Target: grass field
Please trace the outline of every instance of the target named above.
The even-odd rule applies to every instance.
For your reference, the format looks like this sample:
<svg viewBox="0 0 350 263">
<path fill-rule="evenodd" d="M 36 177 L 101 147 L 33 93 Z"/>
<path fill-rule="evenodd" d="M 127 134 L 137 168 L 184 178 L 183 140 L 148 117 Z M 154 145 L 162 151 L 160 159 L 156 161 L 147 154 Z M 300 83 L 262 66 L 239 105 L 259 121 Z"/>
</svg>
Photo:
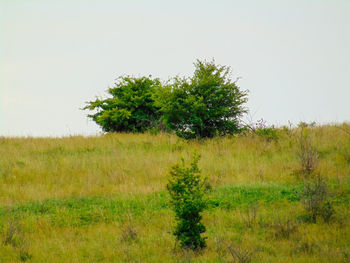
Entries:
<svg viewBox="0 0 350 263">
<path fill-rule="evenodd" d="M 303 181 L 298 171 L 302 168 L 298 153 L 300 149 L 298 139 L 301 129 L 279 129 L 273 138 L 250 134 L 197 141 L 186 141 L 169 134 L 111 134 L 94 137 L 75 136 L 62 138 L 12 138 L 0 137 L 0 262 L 350 262 L 350 124 L 304 127 L 303 132 L 311 139 L 317 151 L 318 160 L 314 173 L 321 175 L 326 181 L 330 190 L 329 197 L 335 213 L 328 222 L 318 218 L 316 224 L 303 220 L 306 212 L 301 197 L 304 190 Z M 207 248 L 199 252 L 183 250 L 176 246 L 172 231 L 175 225 L 174 215 L 168 204 L 169 198 L 166 188 L 170 167 L 184 157 L 188 162 L 195 151 L 202 156 L 199 164 L 203 174 L 208 176 L 211 185 L 209 209 L 203 213 L 203 221 L 207 228 Z"/>
</svg>

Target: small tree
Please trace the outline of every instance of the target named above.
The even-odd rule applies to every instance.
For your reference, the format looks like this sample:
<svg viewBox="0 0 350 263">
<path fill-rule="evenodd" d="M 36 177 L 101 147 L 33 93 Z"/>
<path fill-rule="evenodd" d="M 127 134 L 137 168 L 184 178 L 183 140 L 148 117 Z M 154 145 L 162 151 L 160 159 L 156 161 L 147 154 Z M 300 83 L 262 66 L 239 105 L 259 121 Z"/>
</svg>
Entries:
<svg viewBox="0 0 350 263">
<path fill-rule="evenodd" d="M 100 126 L 106 132 L 142 132 L 154 126 L 158 123 L 160 116 L 159 109 L 155 106 L 153 97 L 155 92 L 161 85 L 160 81 L 157 79 L 152 79 L 149 77 L 142 77 L 138 78 L 126 76 L 118 78 L 114 88 L 108 88 L 108 92 L 112 97 L 104 99 L 97 98 L 95 101 L 88 102 L 84 110 L 96 110 L 97 112 L 88 116 Z"/>
<path fill-rule="evenodd" d="M 215 65 L 214 61 L 210 62 L 204 62 L 197 60 L 193 77 L 188 79 L 184 78 L 175 78 L 171 84 L 164 88 L 158 96 L 158 104 L 161 108 L 165 122 L 171 130 L 175 130 L 179 136 L 187 138 L 197 138 L 212 137 L 218 135 L 232 134 L 239 131 L 239 119 L 246 110 L 243 105 L 247 100 L 247 92 L 240 90 L 236 83 L 229 78 L 230 72 L 230 67 Z"/>
<path fill-rule="evenodd" d="M 207 200 L 205 196 L 205 188 L 206 180 L 202 179 L 200 175 L 200 171 L 198 167 L 198 163 L 200 156 L 195 155 L 190 167 L 186 167 L 183 158 L 181 166 L 178 164 L 172 167 L 170 173 L 171 177 L 168 182 L 167 187 L 171 197 L 171 201 L 170 202 L 175 212 L 177 224 L 174 234 L 182 247 L 197 250 L 206 247 L 205 238 L 200 235 L 205 232 L 206 228 L 201 222 L 202 217 L 200 214 L 203 210 L 207 208 Z"/>
</svg>

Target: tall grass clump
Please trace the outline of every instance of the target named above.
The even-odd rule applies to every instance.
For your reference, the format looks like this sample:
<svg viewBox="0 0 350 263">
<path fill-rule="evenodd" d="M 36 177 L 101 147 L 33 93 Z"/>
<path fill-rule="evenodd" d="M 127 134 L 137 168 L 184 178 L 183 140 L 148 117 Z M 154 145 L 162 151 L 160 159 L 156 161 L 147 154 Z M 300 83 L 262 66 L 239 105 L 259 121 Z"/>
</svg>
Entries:
<svg viewBox="0 0 350 263">
<path fill-rule="evenodd" d="M 180 241 L 181 247 L 189 249 L 196 250 L 206 247 L 205 237 L 200 235 L 206 231 L 206 229 L 201 220 L 202 219 L 201 212 L 207 208 L 208 204 L 205 191 L 206 187 L 206 179 L 201 178 L 201 172 L 198 167 L 199 155 L 195 155 L 189 167 L 186 167 L 183 158 L 181 165 L 177 164 L 172 167 L 170 173 L 171 177 L 167 185 L 167 188 L 170 194 L 171 200 L 170 202 L 176 215 L 177 226 L 173 234 L 176 236 L 177 241 Z"/>
</svg>

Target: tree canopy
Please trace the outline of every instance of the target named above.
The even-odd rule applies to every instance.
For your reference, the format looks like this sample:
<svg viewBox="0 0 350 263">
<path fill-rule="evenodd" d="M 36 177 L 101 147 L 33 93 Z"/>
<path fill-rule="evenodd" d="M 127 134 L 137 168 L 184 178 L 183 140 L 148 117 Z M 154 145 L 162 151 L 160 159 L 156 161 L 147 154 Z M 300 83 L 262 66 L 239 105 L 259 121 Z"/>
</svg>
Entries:
<svg viewBox="0 0 350 263">
<path fill-rule="evenodd" d="M 104 99 L 97 98 L 95 101 L 88 102 L 84 109 L 93 110 L 97 111 L 93 114 L 87 115 L 95 122 L 106 132 L 143 132 L 149 129 L 155 125 L 160 116 L 159 110 L 155 105 L 153 97 L 161 82 L 157 79 L 151 79 L 151 77 L 141 77 L 139 78 L 127 76 L 125 77 L 119 77 L 113 88 L 109 88 L 108 92 L 112 97 Z"/>
<path fill-rule="evenodd" d="M 244 104 L 247 100 L 247 91 L 241 91 L 236 82 L 230 79 L 231 74 L 230 67 L 218 65 L 213 61 L 196 61 L 194 75 L 189 78 L 176 77 L 163 83 L 158 79 L 153 79 L 149 76 L 137 78 L 128 76 L 118 78 L 113 88 L 108 89 L 108 94 L 113 97 L 104 99 L 98 98 L 94 101 L 88 102 L 84 109 L 95 110 L 94 114 L 87 115 L 94 120 L 106 132 L 143 132 L 155 127 L 165 125 L 168 130 L 173 131 L 182 138 L 204 138 L 237 133 L 240 129 L 240 119 L 246 111 Z"/>
<path fill-rule="evenodd" d="M 239 119 L 246 110 L 243 105 L 247 100 L 247 92 L 240 90 L 236 83 L 229 78 L 230 72 L 230 68 L 225 66 L 219 66 L 215 65 L 214 61 L 208 62 L 203 62 L 198 60 L 195 64 L 195 70 L 194 75 L 190 78 L 175 78 L 172 84 L 167 87 L 163 88 L 164 92 L 159 101 L 163 118 L 170 129 L 175 131 L 179 136 L 187 138 L 197 138 L 212 137 L 218 135 L 232 134 L 239 131 Z"/>
</svg>

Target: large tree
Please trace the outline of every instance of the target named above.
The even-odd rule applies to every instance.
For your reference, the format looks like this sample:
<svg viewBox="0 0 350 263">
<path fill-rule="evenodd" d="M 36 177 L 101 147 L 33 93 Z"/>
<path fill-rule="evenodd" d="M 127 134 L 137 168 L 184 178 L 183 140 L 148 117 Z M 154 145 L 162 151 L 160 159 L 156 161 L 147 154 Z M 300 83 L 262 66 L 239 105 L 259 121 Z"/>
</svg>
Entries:
<svg viewBox="0 0 350 263">
<path fill-rule="evenodd" d="M 96 112 L 87 116 L 94 120 L 105 132 L 142 132 L 156 125 L 160 117 L 159 108 L 156 107 L 154 101 L 153 96 L 156 90 L 161 84 L 158 79 L 151 79 L 151 77 L 141 77 L 139 78 L 126 76 L 118 78 L 114 87 L 108 89 L 108 93 L 111 97 L 104 99 L 98 98 L 94 101 L 87 102 L 87 104 L 84 109 L 93 110 Z"/>
<path fill-rule="evenodd" d="M 240 125 L 239 121 L 242 115 L 246 110 L 243 105 L 247 100 L 247 92 L 240 89 L 230 77 L 231 72 L 229 67 L 225 66 L 216 65 L 214 61 L 196 61 L 194 75 L 190 78 L 175 78 L 172 83 L 165 87 L 159 92 L 157 104 L 161 107 L 163 118 L 170 129 L 175 131 L 179 136 L 187 138 L 199 138 L 212 137 L 219 135 L 233 134 L 239 131 Z"/>
</svg>

